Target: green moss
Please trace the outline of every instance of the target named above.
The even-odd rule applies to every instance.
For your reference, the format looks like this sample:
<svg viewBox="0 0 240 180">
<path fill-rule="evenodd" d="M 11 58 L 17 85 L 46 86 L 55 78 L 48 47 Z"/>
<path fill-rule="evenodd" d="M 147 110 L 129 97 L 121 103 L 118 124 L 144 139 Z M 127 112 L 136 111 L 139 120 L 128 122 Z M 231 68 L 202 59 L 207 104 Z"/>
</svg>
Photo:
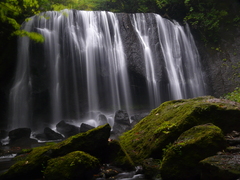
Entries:
<svg viewBox="0 0 240 180">
<path fill-rule="evenodd" d="M 200 174 L 199 161 L 209 156 L 213 155 L 217 152 L 225 148 L 226 146 L 224 136 L 220 128 L 217 127 L 212 124 L 204 124 L 206 125 L 201 125 L 193 127 L 187 131 L 184 132 L 166 151 L 163 158 L 160 169 L 161 169 L 161 174 L 164 179 L 175 179 L 179 177 L 182 179 L 187 179 L 196 177 Z"/>
<path fill-rule="evenodd" d="M 59 143 L 55 144 L 51 146 L 52 156 L 55 157 L 65 155 L 73 151 L 81 150 L 97 156 L 101 154 L 101 152 L 99 152 L 99 148 L 103 147 L 101 148 L 107 147 L 108 141 L 110 134 L 110 132 L 111 128 L 108 123 L 107 125 L 100 126 L 89 131 L 72 136 L 65 140 Z"/>
<path fill-rule="evenodd" d="M 13 166 L 12 165 L 8 171 L 0 176 L 0 179 L 15 179 L 19 177 L 24 177 L 28 179 L 34 178 L 37 177 L 42 177 L 42 171 L 47 162 L 50 158 L 48 151 L 49 147 L 37 147 L 39 148 L 34 148 L 30 154 L 25 158 L 24 159 L 17 162 Z"/>
<path fill-rule="evenodd" d="M 135 163 L 137 164 L 141 162 L 145 159 L 151 157 L 161 159 L 163 153 L 162 149 L 164 149 L 169 143 L 173 143 L 179 136 L 180 134 L 194 126 L 207 123 L 212 123 L 222 128 L 224 132 L 230 131 L 236 127 L 240 127 L 240 114 L 239 107 L 235 105 L 213 97 L 209 96 L 205 97 L 200 97 L 192 99 L 169 101 L 162 104 L 157 108 L 152 111 L 149 115 L 142 120 L 131 130 L 123 134 L 120 138 L 120 142 L 122 146 L 127 152 Z"/>
<path fill-rule="evenodd" d="M 90 179 L 93 174 L 100 166 L 98 159 L 88 154 L 81 151 L 76 151 L 68 154 L 64 156 L 52 159 L 48 161 L 48 163 L 47 167 L 44 172 L 44 176 L 46 179 L 57 180 L 70 180 L 79 178 L 80 179 Z"/>
</svg>

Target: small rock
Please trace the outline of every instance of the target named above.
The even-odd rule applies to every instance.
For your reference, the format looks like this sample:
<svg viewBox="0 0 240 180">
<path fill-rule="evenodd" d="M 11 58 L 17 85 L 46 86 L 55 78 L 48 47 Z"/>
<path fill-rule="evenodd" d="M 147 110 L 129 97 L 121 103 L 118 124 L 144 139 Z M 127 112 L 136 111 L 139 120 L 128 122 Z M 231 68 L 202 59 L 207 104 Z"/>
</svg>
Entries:
<svg viewBox="0 0 240 180">
<path fill-rule="evenodd" d="M 103 114 L 100 114 L 98 117 L 98 125 L 101 126 L 99 125 L 104 125 L 108 123 L 107 121 L 107 117 Z"/>
<path fill-rule="evenodd" d="M 74 125 L 68 123 L 64 121 L 60 121 L 56 126 L 58 132 L 59 132 L 65 136 L 65 137 L 69 137 L 77 134 L 80 132 L 80 128 Z"/>
<path fill-rule="evenodd" d="M 129 117 L 126 111 L 120 110 L 115 113 L 114 122 L 113 130 L 111 134 L 111 136 L 114 140 L 115 139 L 119 136 L 124 132 L 131 129 L 131 127 Z"/>
<path fill-rule="evenodd" d="M 80 127 L 80 133 L 84 132 L 88 132 L 87 131 L 92 129 L 96 127 L 93 127 L 93 126 L 83 123 L 82 123 Z"/>
<path fill-rule="evenodd" d="M 44 134 L 45 134 L 48 140 L 57 140 L 65 138 L 60 134 L 54 131 L 48 127 L 47 126 L 44 130 Z"/>
</svg>

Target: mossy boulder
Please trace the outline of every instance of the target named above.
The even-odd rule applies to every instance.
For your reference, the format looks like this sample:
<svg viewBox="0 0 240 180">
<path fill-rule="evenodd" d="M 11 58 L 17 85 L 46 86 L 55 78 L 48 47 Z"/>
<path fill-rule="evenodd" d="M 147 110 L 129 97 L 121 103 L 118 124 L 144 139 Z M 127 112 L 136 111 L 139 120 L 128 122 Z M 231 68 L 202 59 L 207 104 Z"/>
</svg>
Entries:
<svg viewBox="0 0 240 180">
<path fill-rule="evenodd" d="M 162 104 L 157 108 L 155 109 L 147 116 L 134 126 L 134 128 L 120 136 L 120 143 L 130 156 L 136 164 L 141 163 L 145 159 L 151 157 L 157 159 L 162 159 L 163 150 L 169 143 L 173 143 L 183 132 L 195 126 L 208 123 L 212 123 L 216 125 L 222 129 L 224 133 L 230 132 L 234 129 L 236 130 L 240 130 L 240 104 L 234 102 L 213 98 L 215 97 L 208 96 L 204 97 L 200 97 L 192 99 L 188 99 L 169 101 Z"/>
<path fill-rule="evenodd" d="M 130 170 L 134 170 L 134 164 L 133 162 L 125 150 L 121 147 L 120 143 L 116 140 L 114 140 L 109 142 L 108 153 L 109 151 L 108 162 L 109 164 L 115 166 L 123 168 L 121 169 Z"/>
<path fill-rule="evenodd" d="M 75 151 L 61 157 L 51 159 L 48 161 L 46 169 L 44 171 L 44 177 L 45 179 L 54 180 L 66 180 L 85 179 L 92 179 L 93 175 L 97 173 L 100 166 L 100 163 L 97 158 L 94 157 L 84 152 L 80 151 Z"/>
<path fill-rule="evenodd" d="M 59 143 L 44 147 L 34 148 L 28 156 L 23 160 L 19 161 L 14 165 L 5 173 L 0 176 L 0 179 L 20 179 L 18 178 L 27 179 L 32 179 L 42 177 L 42 171 L 47 165 L 48 160 L 55 158 L 60 157 L 75 151 L 83 151 L 97 157 L 97 158 L 104 159 L 105 157 L 105 151 L 108 146 L 108 140 L 110 133 L 111 128 L 108 123 L 107 125 L 100 126 L 87 132 L 77 134 L 77 135 L 69 137 L 69 138 Z"/>
<path fill-rule="evenodd" d="M 111 128 L 109 124 L 106 124 L 93 129 L 86 132 L 80 133 L 69 138 L 59 143 L 58 143 L 52 147 L 52 155 L 56 157 L 65 155 L 73 151 L 81 150 L 99 158 L 104 158 L 105 154 L 104 150 L 105 150 L 108 145 L 108 139 L 110 135 Z"/>
<path fill-rule="evenodd" d="M 202 170 L 202 174 L 201 179 L 204 180 L 210 180 L 208 179 L 215 180 L 220 180 L 218 179 L 225 180 L 234 180 L 239 179 L 240 175 L 240 155 L 238 154 L 224 154 L 220 155 L 217 155 L 209 157 L 205 159 L 200 162 Z"/>
<path fill-rule="evenodd" d="M 206 125 L 201 125 L 193 127 L 182 134 L 180 136 L 171 146 L 167 148 L 164 154 L 161 165 L 160 169 L 162 178 L 165 180 L 173 180 L 178 179 L 178 180 L 182 179 L 183 180 L 194 179 L 194 177 L 198 177 L 200 174 L 200 167 L 199 162 L 207 157 L 211 156 L 217 153 L 217 152 L 226 148 L 226 142 L 223 134 L 220 128 L 212 124 L 204 124 Z"/>
</svg>

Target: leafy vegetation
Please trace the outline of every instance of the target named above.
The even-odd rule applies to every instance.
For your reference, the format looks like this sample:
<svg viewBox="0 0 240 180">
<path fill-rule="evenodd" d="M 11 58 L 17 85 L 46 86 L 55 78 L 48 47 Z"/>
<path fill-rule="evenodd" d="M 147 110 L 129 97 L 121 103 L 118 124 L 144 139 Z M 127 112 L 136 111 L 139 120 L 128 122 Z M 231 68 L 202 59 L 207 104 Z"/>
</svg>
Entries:
<svg viewBox="0 0 240 180">
<path fill-rule="evenodd" d="M 183 12 L 180 14 L 181 18 L 192 25 L 192 27 L 197 28 L 201 33 L 202 37 L 205 42 L 211 41 L 216 42 L 218 37 L 218 33 L 220 28 L 220 26 L 223 22 L 224 17 L 228 15 L 228 10 L 226 5 L 223 1 L 209 0 L 156 0 L 159 7 L 165 13 L 170 14 L 170 16 L 174 18 L 177 16 L 172 12 L 176 10 Z"/>
<path fill-rule="evenodd" d="M 155 12 L 172 19 L 183 20 L 191 24 L 191 26 L 197 29 L 201 32 L 204 41 L 217 41 L 217 35 L 224 18 L 228 15 L 228 10 L 229 3 L 227 3 L 223 0 L 218 1 L 216 0 L 139 0 L 135 1 L 131 0 L 51 0 L 53 1 L 45 0 L 3 0 L 0 4 L 0 22 L 4 22 L 4 26 L 10 25 L 13 29 L 13 34 L 23 36 L 27 36 L 39 42 L 43 42 L 43 38 L 38 36 L 39 35 L 26 32 L 20 29 L 20 25 L 26 18 L 44 11 L 53 10 L 58 11 L 64 9 L 91 10 L 103 10 L 117 12 L 125 12 L 129 13 L 144 12 Z M 237 16 L 231 20 L 238 23 L 239 17 Z"/>
<path fill-rule="evenodd" d="M 239 102 L 240 104 L 240 89 L 238 86 L 234 91 L 229 93 L 224 96 L 224 98 L 229 100 Z"/>
</svg>

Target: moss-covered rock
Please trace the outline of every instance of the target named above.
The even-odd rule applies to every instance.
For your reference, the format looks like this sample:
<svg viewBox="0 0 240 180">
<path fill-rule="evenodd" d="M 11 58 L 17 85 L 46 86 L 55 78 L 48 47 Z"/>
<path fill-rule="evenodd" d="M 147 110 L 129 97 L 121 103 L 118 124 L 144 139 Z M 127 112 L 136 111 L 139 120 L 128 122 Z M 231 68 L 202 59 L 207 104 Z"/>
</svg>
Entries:
<svg viewBox="0 0 240 180">
<path fill-rule="evenodd" d="M 201 125 L 193 127 L 187 131 L 186 131 L 170 146 L 166 150 L 164 154 L 160 169 L 162 178 L 167 180 L 174 179 L 172 180 L 179 179 L 184 179 L 182 180 L 192 179 L 200 175 L 199 161 L 203 160 L 205 158 L 215 154 L 219 151 L 224 149 L 226 146 L 226 142 L 223 134 L 220 128 L 212 124 L 204 124 L 206 125 Z"/>
<path fill-rule="evenodd" d="M 108 160 L 110 164 L 111 165 L 115 166 L 120 167 L 123 169 L 129 170 L 133 170 L 134 168 L 134 164 L 130 157 L 129 156 L 126 152 L 121 146 L 117 140 L 112 140 L 114 141 L 109 142 L 109 146 L 108 150 L 109 158 Z"/>
<path fill-rule="evenodd" d="M 109 124 L 105 124 L 107 125 L 100 126 L 98 127 L 83 133 L 80 133 L 69 138 L 53 146 L 52 147 L 52 155 L 55 157 L 62 156 L 74 151 L 80 150 L 88 153 L 99 158 L 104 158 L 105 153 L 104 151 L 108 145 L 108 139 L 110 135 L 111 128 Z"/>
<path fill-rule="evenodd" d="M 217 155 L 209 157 L 201 161 L 200 163 L 202 166 L 202 174 L 201 179 L 204 180 L 210 180 L 208 179 L 215 180 L 220 180 L 218 179 L 225 180 L 235 180 L 239 178 L 240 176 L 240 155 L 238 154 L 225 154 L 221 155 Z"/>
<path fill-rule="evenodd" d="M 5 173 L 0 176 L 0 179 L 32 179 L 42 177 L 42 173 L 43 169 L 47 166 L 47 161 L 53 158 L 57 158 L 58 157 L 63 156 L 74 151 L 83 151 L 97 157 L 101 159 L 105 158 L 105 150 L 108 145 L 108 140 L 110 133 L 111 127 L 107 124 L 88 131 L 84 133 L 80 133 L 74 136 L 72 136 L 65 140 L 59 143 L 44 147 L 34 148 L 32 152 L 23 160 L 19 161 L 14 165 Z"/>
<path fill-rule="evenodd" d="M 88 154 L 81 151 L 75 151 L 64 156 L 56 158 L 50 159 L 47 164 L 48 164 L 45 170 L 44 171 L 44 175 L 45 179 L 54 180 L 65 180 L 86 179 L 92 179 L 93 174 L 97 173 L 100 166 L 98 159 Z"/>
<path fill-rule="evenodd" d="M 133 129 L 123 134 L 120 138 L 120 142 L 122 146 L 128 153 L 135 163 L 138 163 L 149 157 L 161 159 L 162 155 L 162 151 L 169 143 L 173 143 L 183 132 L 189 129 L 194 126 L 208 123 L 212 123 L 216 125 L 221 128 L 225 132 L 229 132 L 235 129 L 240 129 L 240 104 L 227 101 L 219 99 L 209 96 L 206 97 L 201 97 L 192 99 L 169 101 L 162 104 L 157 108 L 153 110 L 150 114 L 135 125 Z"/>
</svg>

